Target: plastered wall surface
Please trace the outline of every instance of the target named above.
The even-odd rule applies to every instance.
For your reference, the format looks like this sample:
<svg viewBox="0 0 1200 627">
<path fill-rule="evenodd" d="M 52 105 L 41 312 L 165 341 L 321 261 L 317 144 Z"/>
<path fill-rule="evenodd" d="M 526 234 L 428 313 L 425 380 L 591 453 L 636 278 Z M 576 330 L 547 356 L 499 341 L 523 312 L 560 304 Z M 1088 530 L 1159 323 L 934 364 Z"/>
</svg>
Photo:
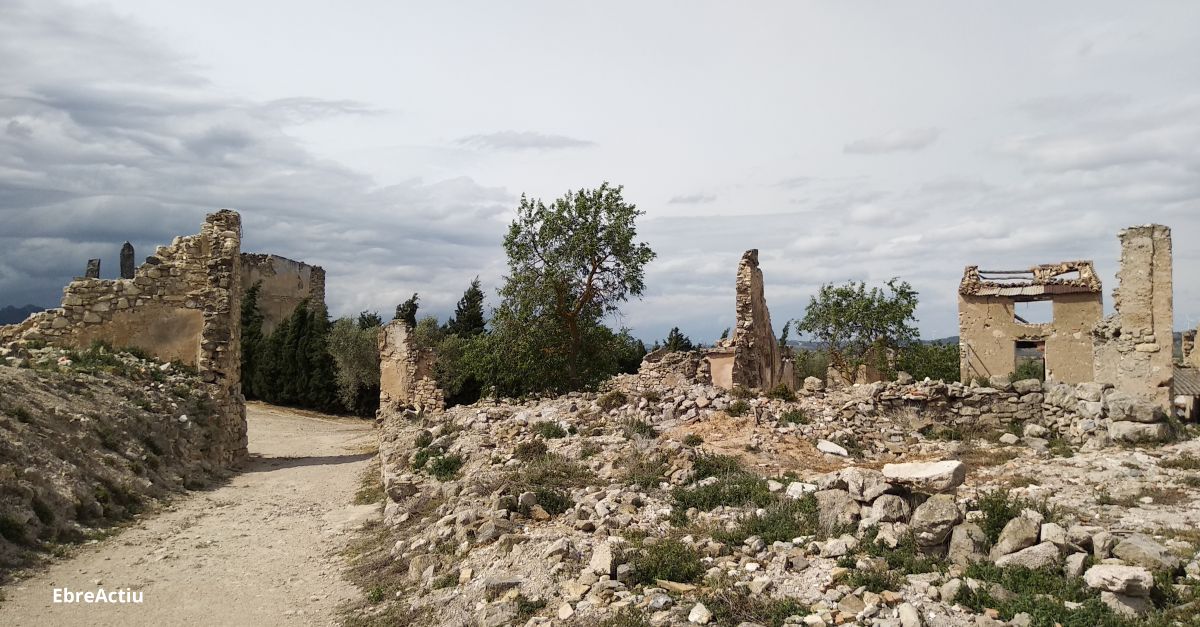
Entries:
<svg viewBox="0 0 1200 627">
<path fill-rule="evenodd" d="M 1092 380 L 1093 374 L 1090 331 L 1103 315 L 1102 294 L 1084 292 L 1055 295 L 1053 301 L 1053 321 L 1045 324 L 1025 324 L 1015 320 L 1015 299 L 1001 296 L 980 296 L 959 294 L 961 379 L 967 381 L 977 378 L 1012 374 L 1016 365 L 1015 342 L 1020 341 L 1045 342 L 1045 360 L 1047 379 L 1068 383 L 1078 383 Z"/>
<path fill-rule="evenodd" d="M 241 282 L 247 288 L 259 282 L 258 306 L 263 315 L 263 333 L 268 334 L 290 315 L 302 301 L 308 300 L 310 304 L 325 306 L 325 272 L 322 268 L 276 255 L 243 253 L 241 262 Z"/>
</svg>

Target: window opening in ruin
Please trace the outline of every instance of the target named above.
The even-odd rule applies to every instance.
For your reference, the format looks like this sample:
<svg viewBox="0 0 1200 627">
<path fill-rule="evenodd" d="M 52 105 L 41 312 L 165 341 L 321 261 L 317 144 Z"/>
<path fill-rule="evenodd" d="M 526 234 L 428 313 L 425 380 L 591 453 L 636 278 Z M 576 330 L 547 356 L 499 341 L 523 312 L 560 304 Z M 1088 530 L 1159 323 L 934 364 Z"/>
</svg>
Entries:
<svg viewBox="0 0 1200 627">
<path fill-rule="evenodd" d="M 1013 380 L 1038 379 L 1045 380 L 1046 376 L 1045 363 L 1045 341 L 1016 341 L 1014 345 L 1014 363 Z"/>
<path fill-rule="evenodd" d="M 1053 322 L 1053 302 L 1048 300 L 1036 301 L 1018 302 L 1014 303 L 1014 321 L 1021 324 L 1044 324 Z"/>
</svg>

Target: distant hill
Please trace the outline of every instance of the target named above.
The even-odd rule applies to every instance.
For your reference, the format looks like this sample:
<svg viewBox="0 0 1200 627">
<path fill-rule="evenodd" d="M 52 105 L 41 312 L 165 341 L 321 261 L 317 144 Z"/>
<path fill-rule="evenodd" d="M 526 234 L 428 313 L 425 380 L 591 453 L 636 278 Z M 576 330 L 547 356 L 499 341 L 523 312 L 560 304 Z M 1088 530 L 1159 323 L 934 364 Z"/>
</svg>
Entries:
<svg viewBox="0 0 1200 627">
<path fill-rule="evenodd" d="M 46 308 L 34 305 L 26 305 L 21 307 L 11 306 L 7 306 L 0 308 L 0 325 L 13 324 L 21 322 L 28 318 L 31 314 L 45 310 Z"/>
</svg>

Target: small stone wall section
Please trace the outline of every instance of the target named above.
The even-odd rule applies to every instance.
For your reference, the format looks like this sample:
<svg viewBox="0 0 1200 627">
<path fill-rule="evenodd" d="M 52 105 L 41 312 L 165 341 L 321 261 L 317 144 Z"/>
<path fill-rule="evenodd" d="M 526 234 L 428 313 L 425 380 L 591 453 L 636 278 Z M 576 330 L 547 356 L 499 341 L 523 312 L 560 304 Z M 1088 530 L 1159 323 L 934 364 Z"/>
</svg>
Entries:
<svg viewBox="0 0 1200 627">
<path fill-rule="evenodd" d="M 433 368 L 437 357 L 431 349 L 421 349 L 416 346 L 412 331 L 404 320 L 393 320 L 384 326 L 379 336 L 380 370 L 380 412 L 398 414 L 406 410 L 429 414 L 441 414 L 445 408 L 444 394 L 433 377 Z"/>
</svg>

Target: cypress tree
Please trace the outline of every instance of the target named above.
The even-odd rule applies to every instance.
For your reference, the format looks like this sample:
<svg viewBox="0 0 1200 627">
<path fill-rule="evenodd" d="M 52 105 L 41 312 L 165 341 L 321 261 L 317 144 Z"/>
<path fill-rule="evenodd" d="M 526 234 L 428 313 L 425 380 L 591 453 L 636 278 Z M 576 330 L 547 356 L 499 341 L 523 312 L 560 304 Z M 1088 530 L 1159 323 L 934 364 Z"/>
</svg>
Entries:
<svg viewBox="0 0 1200 627">
<path fill-rule="evenodd" d="M 243 295 L 241 303 L 241 373 L 243 393 L 247 398 L 260 398 L 253 385 L 258 354 L 264 339 L 262 330 L 263 316 L 258 307 L 258 298 L 261 288 L 261 280 L 253 284 Z"/>
<path fill-rule="evenodd" d="M 446 323 L 446 329 L 449 333 L 458 335 L 465 338 L 478 335 L 484 332 L 486 323 L 483 309 L 484 295 L 480 287 L 479 277 L 475 277 L 457 304 L 454 316 Z"/>
<path fill-rule="evenodd" d="M 397 306 L 394 319 L 405 320 L 411 328 L 415 328 L 417 324 L 417 314 L 419 302 L 419 297 L 417 293 L 414 293 L 411 298 L 402 303 Z"/>
</svg>

